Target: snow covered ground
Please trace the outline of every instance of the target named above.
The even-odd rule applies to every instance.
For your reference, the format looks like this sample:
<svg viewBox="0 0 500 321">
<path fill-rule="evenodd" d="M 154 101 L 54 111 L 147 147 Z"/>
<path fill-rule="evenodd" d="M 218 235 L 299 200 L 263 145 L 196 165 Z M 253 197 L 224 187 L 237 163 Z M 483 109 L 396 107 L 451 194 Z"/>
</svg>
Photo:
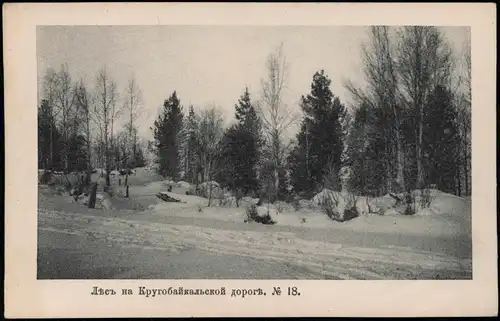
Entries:
<svg viewBox="0 0 500 321">
<path fill-rule="evenodd" d="M 93 272 L 85 277 L 124 278 L 221 278 L 360 279 L 472 279 L 471 209 L 469 201 L 452 195 L 436 192 L 428 212 L 413 216 L 395 215 L 368 215 L 341 223 L 333 221 L 321 212 L 308 209 L 295 210 L 290 206 L 283 206 L 272 215 L 277 225 L 264 225 L 256 223 L 244 223 L 246 202 L 242 202 L 239 208 L 215 206 L 207 208 L 208 199 L 185 194 L 186 184 L 174 184 L 171 195 L 182 203 L 163 202 L 153 195 L 166 190 L 171 182 L 147 180 L 139 170 L 134 183 L 130 188 L 131 200 L 113 198 L 114 210 L 89 209 L 65 196 L 51 194 L 47 188 L 39 187 L 39 277 L 52 278 L 62 275 L 69 278 L 79 276 L 78 266 L 72 267 L 76 271 L 61 273 L 57 261 L 64 255 L 78 256 L 82 266 L 101 266 L 99 273 Z M 103 273 L 102 269 L 110 268 L 110 256 L 122 257 L 124 253 L 129 253 L 128 258 L 112 265 L 127 265 L 123 270 Z M 62 244 L 78 239 L 78 247 L 61 247 L 59 238 L 63 238 Z M 252 273 L 238 270 L 254 269 Z"/>
</svg>

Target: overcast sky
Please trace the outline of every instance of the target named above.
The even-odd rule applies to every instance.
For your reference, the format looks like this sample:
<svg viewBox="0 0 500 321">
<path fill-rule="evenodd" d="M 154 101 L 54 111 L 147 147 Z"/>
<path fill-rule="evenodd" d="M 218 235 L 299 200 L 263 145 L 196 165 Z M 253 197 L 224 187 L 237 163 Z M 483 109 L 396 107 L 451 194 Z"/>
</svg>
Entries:
<svg viewBox="0 0 500 321">
<path fill-rule="evenodd" d="M 267 55 L 282 43 L 289 66 L 288 85 L 284 102 L 298 108 L 299 96 L 308 93 L 313 74 L 323 68 L 332 81 L 331 90 L 346 104 L 350 98 L 342 84 L 344 79 L 348 78 L 357 83 L 363 82 L 360 61 L 360 44 L 366 40 L 367 29 L 363 27 L 348 27 L 330 26 L 307 27 L 187 26 L 52 26 L 37 28 L 38 80 L 42 78 L 48 68 L 60 69 L 61 64 L 67 63 L 73 80 L 83 79 L 89 87 L 93 88 L 96 71 L 105 65 L 113 79 L 117 82 L 119 93 L 123 93 L 128 80 L 133 74 L 142 91 L 142 112 L 140 122 L 140 135 L 149 139 L 151 135 L 149 128 L 158 114 L 159 108 L 175 89 L 182 104 L 186 107 L 190 104 L 199 107 L 214 103 L 219 106 L 228 120 L 234 117 L 234 105 L 246 85 L 249 89 L 253 99 L 260 99 L 260 81 L 266 74 L 265 63 Z M 441 29 L 458 54 L 469 36 L 468 28 L 450 27 Z"/>
</svg>

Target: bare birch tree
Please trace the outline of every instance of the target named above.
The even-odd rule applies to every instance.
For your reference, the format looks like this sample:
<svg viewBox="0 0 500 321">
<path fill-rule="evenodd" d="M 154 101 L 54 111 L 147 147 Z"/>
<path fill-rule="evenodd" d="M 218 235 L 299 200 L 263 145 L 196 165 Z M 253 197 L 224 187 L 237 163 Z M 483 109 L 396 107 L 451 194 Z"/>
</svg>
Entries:
<svg viewBox="0 0 500 321">
<path fill-rule="evenodd" d="M 137 120 L 139 116 L 139 109 L 142 102 L 142 93 L 140 89 L 137 84 L 135 77 L 132 76 L 129 80 L 127 86 L 125 93 L 125 98 L 124 111 L 127 121 L 125 125 L 127 134 L 126 141 L 126 155 L 125 155 L 127 167 L 126 170 L 125 185 L 129 185 L 128 184 L 129 167 L 134 160 L 136 154 L 137 138 Z"/>
<path fill-rule="evenodd" d="M 75 102 L 76 104 L 82 112 L 83 123 L 84 129 L 83 129 L 86 142 L 87 156 L 87 171 L 86 184 L 90 183 L 92 171 L 92 121 L 93 121 L 91 108 L 92 102 L 91 100 L 92 98 L 83 80 L 80 80 L 75 86 Z"/>
<path fill-rule="evenodd" d="M 470 195 L 471 191 L 471 110 L 471 104 L 472 100 L 471 89 L 471 52 L 470 37 L 465 43 L 463 47 L 461 61 L 462 76 L 461 77 L 461 83 L 463 87 L 463 92 L 459 95 L 460 99 L 458 106 L 459 124 L 461 140 L 460 155 L 461 153 L 461 171 L 463 171 L 464 186 L 465 188 L 465 195 Z M 458 180 L 460 184 L 462 177 L 460 174 Z M 461 194 L 461 190 L 458 192 Z"/>
<path fill-rule="evenodd" d="M 201 113 L 198 127 L 199 153 L 199 157 L 203 170 L 203 181 L 208 182 L 208 206 L 211 206 L 212 190 L 212 184 L 211 182 L 213 178 L 219 151 L 220 141 L 223 135 L 224 130 L 223 125 L 224 123 L 222 113 L 218 110 L 216 106 L 212 105 L 205 108 Z"/>
<path fill-rule="evenodd" d="M 404 190 L 405 186 L 404 177 L 404 160 L 403 139 L 401 134 L 402 114 L 401 106 L 398 105 L 398 85 L 394 53 L 394 45 L 391 41 L 389 27 L 385 26 L 375 26 L 370 28 L 370 40 L 367 45 L 362 46 L 362 58 L 364 69 L 364 74 L 367 85 L 364 90 L 357 87 L 349 81 L 346 82 L 345 86 L 359 105 L 364 104 L 372 109 L 379 108 L 384 116 L 388 128 L 384 128 L 385 134 L 387 158 L 385 158 L 386 166 L 386 190 L 389 192 Z"/>
<path fill-rule="evenodd" d="M 288 63 L 283 51 L 283 43 L 276 50 L 268 55 L 266 64 L 267 70 L 267 77 L 261 81 L 262 91 L 262 97 L 257 107 L 262 120 L 264 133 L 266 137 L 265 141 L 272 167 L 273 179 L 273 196 L 275 200 L 278 195 L 280 180 L 280 171 L 283 171 L 285 166 L 286 152 L 289 146 L 284 139 L 284 135 L 286 131 L 298 118 L 298 114 L 290 109 L 283 101 L 283 96 L 288 75 Z"/>
<path fill-rule="evenodd" d="M 54 106 L 56 109 L 56 116 L 59 120 L 61 136 L 62 136 L 62 143 L 61 154 L 64 166 L 64 172 L 68 174 L 69 168 L 69 143 L 71 120 L 74 104 L 74 100 L 71 76 L 69 73 L 67 64 L 63 64 L 56 75 L 54 93 Z"/>
<path fill-rule="evenodd" d="M 114 118 L 116 117 L 116 102 L 117 96 L 116 85 L 109 75 L 105 67 L 98 71 L 96 77 L 95 94 L 94 113 L 99 134 L 102 141 L 104 158 L 106 185 L 110 187 L 111 155 L 111 151 L 112 143 Z"/>
<path fill-rule="evenodd" d="M 397 37 L 400 39 L 397 50 L 397 67 L 400 78 L 401 98 L 405 107 L 413 110 L 416 116 L 416 152 L 416 188 L 422 188 L 425 184 L 422 148 L 423 134 L 424 106 L 428 101 L 429 96 L 437 85 L 447 85 L 451 72 L 451 50 L 438 29 L 432 26 L 411 26 L 404 27 L 397 33 Z"/>
</svg>

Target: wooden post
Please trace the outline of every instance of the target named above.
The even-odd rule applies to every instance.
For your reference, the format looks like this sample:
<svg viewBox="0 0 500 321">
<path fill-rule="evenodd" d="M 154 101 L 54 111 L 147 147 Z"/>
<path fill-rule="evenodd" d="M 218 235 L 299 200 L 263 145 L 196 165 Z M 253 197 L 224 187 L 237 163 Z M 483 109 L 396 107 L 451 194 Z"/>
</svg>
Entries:
<svg viewBox="0 0 500 321">
<path fill-rule="evenodd" d="M 97 187 L 97 183 L 94 183 L 92 186 L 92 187 L 88 204 L 89 209 L 90 208 L 95 208 L 96 197 Z"/>
</svg>

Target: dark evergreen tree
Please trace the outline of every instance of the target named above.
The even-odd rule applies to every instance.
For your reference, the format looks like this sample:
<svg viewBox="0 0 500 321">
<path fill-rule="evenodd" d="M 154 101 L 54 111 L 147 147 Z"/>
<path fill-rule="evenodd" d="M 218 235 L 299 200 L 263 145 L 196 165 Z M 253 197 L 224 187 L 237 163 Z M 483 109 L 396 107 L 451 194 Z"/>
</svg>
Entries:
<svg viewBox="0 0 500 321">
<path fill-rule="evenodd" d="M 177 97 L 176 91 L 174 91 L 170 97 L 163 103 L 163 111 L 155 122 L 154 125 L 154 137 L 158 159 L 159 173 L 165 177 L 170 177 L 174 179 L 177 179 L 179 175 L 179 145 L 178 134 L 181 130 L 183 117 L 182 108 L 180 104 L 180 100 Z"/>
<path fill-rule="evenodd" d="M 259 153 L 261 145 L 261 125 L 260 120 L 251 102 L 249 91 L 246 87 L 244 92 L 235 106 L 235 117 L 238 122 L 226 130 L 221 141 L 221 153 L 219 163 L 219 168 L 217 178 L 221 184 L 230 188 L 235 191 L 240 190 L 245 194 L 258 189 L 257 168 L 257 163 L 259 159 Z"/>
<path fill-rule="evenodd" d="M 300 131 L 297 135 L 297 145 L 290 155 L 289 160 L 291 175 L 291 182 L 296 192 L 311 191 L 324 187 L 323 177 L 328 164 L 329 172 L 332 168 L 334 173 L 339 178 L 342 164 L 344 129 L 342 125 L 346 114 L 345 108 L 338 98 L 333 95 L 330 88 L 331 81 L 322 69 L 314 74 L 310 94 L 301 97 L 301 107 L 305 117 L 302 122 Z"/>
<path fill-rule="evenodd" d="M 198 151 L 197 127 L 198 129 L 197 117 L 193 107 L 194 106 L 190 106 L 185 128 L 185 134 L 183 144 L 183 149 L 184 153 L 183 158 L 183 171 L 184 169 L 185 180 L 191 183 L 195 183 L 196 177 L 197 179 L 197 174 L 200 170 L 199 165 L 197 158 L 198 154 L 197 149 Z"/>
<path fill-rule="evenodd" d="M 61 136 L 57 128 L 52 112 L 52 108 L 49 104 L 49 101 L 44 99 L 38 109 L 38 166 L 42 169 L 61 170 L 61 163 L 60 142 Z"/>
<path fill-rule="evenodd" d="M 380 121 L 382 118 L 380 114 L 383 110 L 374 108 L 370 108 L 367 104 L 362 104 L 355 112 L 350 132 L 347 138 L 347 164 L 351 173 L 347 185 L 348 190 L 357 195 L 364 195 L 377 196 L 382 194 L 385 190 L 386 178 L 387 154 L 384 154 L 386 142 L 383 129 L 381 131 L 382 122 Z"/>
<path fill-rule="evenodd" d="M 146 166 L 146 161 L 143 149 L 138 143 L 135 148 L 134 165 L 134 167 L 142 167 Z"/>
<path fill-rule="evenodd" d="M 82 135 L 75 134 L 71 135 L 69 147 L 68 153 L 69 151 L 69 171 L 85 171 L 87 168 L 88 160 L 87 145 L 85 137 Z"/>
<path fill-rule="evenodd" d="M 423 149 L 425 178 L 426 185 L 435 184 L 439 190 L 453 193 L 456 189 L 456 184 L 459 177 L 457 176 L 459 163 L 458 158 L 459 131 L 457 121 L 457 112 L 453 103 L 453 97 L 449 90 L 443 86 L 437 86 L 430 97 L 429 101 L 424 108 Z"/>
</svg>

